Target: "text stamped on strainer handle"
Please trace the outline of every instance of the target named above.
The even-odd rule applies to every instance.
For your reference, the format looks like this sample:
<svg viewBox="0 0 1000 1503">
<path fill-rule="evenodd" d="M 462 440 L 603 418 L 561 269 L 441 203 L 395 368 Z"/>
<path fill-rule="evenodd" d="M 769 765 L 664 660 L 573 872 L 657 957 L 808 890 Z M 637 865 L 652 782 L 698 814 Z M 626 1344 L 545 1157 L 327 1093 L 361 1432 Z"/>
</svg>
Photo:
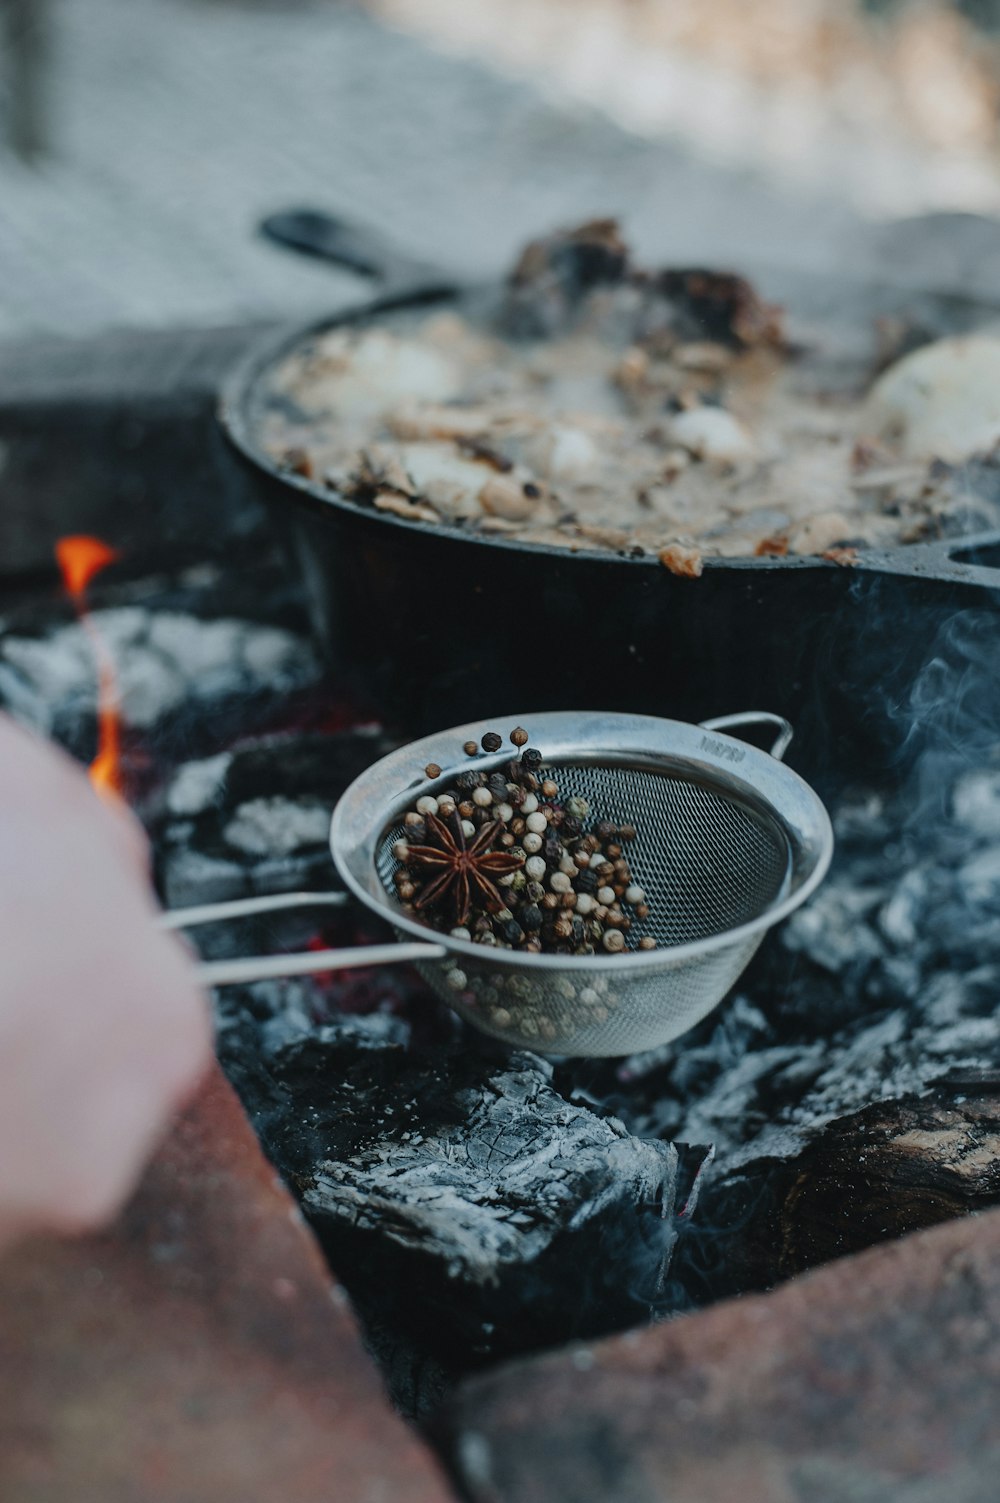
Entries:
<svg viewBox="0 0 1000 1503">
<path fill-rule="evenodd" d="M 701 729 L 708 731 L 730 731 L 742 726 L 757 724 L 767 724 L 772 726 L 778 731 L 770 750 L 770 755 L 780 762 L 792 739 L 794 733 L 791 725 L 785 718 L 770 712 L 748 711 L 705 720 L 699 723 Z"/>
</svg>

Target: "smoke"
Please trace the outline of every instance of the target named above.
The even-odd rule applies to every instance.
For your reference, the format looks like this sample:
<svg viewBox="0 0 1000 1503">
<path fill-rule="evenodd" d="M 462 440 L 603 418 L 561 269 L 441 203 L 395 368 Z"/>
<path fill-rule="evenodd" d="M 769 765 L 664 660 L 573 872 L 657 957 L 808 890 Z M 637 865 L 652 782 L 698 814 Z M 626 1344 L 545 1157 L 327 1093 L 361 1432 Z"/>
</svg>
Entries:
<svg viewBox="0 0 1000 1503">
<path fill-rule="evenodd" d="M 1000 765 L 1000 610 L 973 607 L 951 615 L 938 629 L 925 662 L 913 679 L 907 693 L 892 707 L 891 715 L 902 734 L 898 759 L 905 773 L 910 832 L 921 826 L 937 827 L 952 814 L 952 791 L 961 774 L 970 769 Z"/>
</svg>

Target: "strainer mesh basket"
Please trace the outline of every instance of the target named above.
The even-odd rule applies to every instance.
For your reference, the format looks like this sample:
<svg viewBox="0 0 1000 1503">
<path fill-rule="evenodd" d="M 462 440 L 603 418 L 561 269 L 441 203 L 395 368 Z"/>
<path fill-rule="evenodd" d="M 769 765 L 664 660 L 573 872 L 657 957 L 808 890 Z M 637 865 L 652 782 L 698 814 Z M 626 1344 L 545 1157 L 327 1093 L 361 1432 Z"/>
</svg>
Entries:
<svg viewBox="0 0 1000 1503">
<path fill-rule="evenodd" d="M 627 937 L 630 953 L 645 933 L 656 939 L 656 952 L 641 952 L 642 964 L 631 964 L 627 953 L 601 966 L 561 965 L 557 956 L 535 957 L 475 945 L 441 962 L 423 962 L 419 968 L 427 981 L 458 1012 L 495 1037 L 556 1053 L 618 1054 L 638 1051 L 688 1028 L 708 1012 L 733 983 L 760 943 L 762 930 L 693 957 L 671 956 L 670 949 L 721 935 L 758 918 L 786 895 L 792 868 L 792 847 L 778 820 L 743 798 L 692 776 L 627 765 L 559 763 L 542 770 L 558 784 L 560 802 L 575 794 L 590 804 L 589 819 L 635 824 L 637 836 L 626 849 L 634 880 L 644 889 L 650 912 L 646 922 L 634 921 Z M 395 904 L 393 878 L 399 864 L 391 849 L 404 830 L 396 821 L 384 830 L 376 850 L 376 871 L 387 897 Z"/>
</svg>

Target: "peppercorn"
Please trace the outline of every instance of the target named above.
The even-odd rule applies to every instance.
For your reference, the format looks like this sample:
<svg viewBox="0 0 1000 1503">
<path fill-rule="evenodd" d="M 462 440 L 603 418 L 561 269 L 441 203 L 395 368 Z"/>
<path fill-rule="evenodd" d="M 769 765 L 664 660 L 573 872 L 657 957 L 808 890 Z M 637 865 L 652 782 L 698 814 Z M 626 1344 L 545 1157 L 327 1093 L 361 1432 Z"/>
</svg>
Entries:
<svg viewBox="0 0 1000 1503">
<path fill-rule="evenodd" d="M 645 920 L 649 915 L 650 910 L 648 906 L 645 902 L 641 902 L 635 905 L 635 911 L 636 917 L 640 920 Z"/>
<path fill-rule="evenodd" d="M 431 762 L 424 769 L 425 775 L 429 780 L 433 780 L 441 776 L 442 769 L 438 764 Z"/>
<path fill-rule="evenodd" d="M 639 941 L 639 949 L 646 951 L 651 950 L 656 948 L 656 940 L 650 936 L 643 936 Z"/>
<path fill-rule="evenodd" d="M 528 933 L 536 932 L 541 928 L 543 914 L 536 902 L 529 902 L 520 910 L 519 921 L 523 930 Z"/>
<path fill-rule="evenodd" d="M 488 776 L 486 785 L 489 789 L 497 803 L 505 803 L 507 799 L 507 780 L 501 772 L 493 772 Z"/>
<path fill-rule="evenodd" d="M 525 892 L 526 897 L 529 901 L 537 904 L 542 900 L 545 894 L 545 890 L 540 881 L 530 879 L 526 881 Z"/>
<path fill-rule="evenodd" d="M 606 854 L 610 859 L 615 860 L 622 857 L 622 849 L 619 844 L 612 842 L 607 845 L 606 850 Z"/>
<path fill-rule="evenodd" d="M 558 791 L 558 785 L 551 779 L 547 779 L 542 782 L 541 791 L 544 798 L 548 800 L 554 799 L 557 795 Z"/>
<path fill-rule="evenodd" d="M 619 835 L 621 839 L 625 841 L 631 841 L 635 839 L 637 834 L 635 826 L 631 824 L 625 824 L 620 827 Z"/>
<path fill-rule="evenodd" d="M 616 929 L 610 929 L 604 934 L 602 943 L 606 951 L 613 953 L 621 952 L 625 947 L 625 938 L 621 931 Z"/>
<path fill-rule="evenodd" d="M 571 840 L 578 838 L 580 836 L 582 829 L 581 821 L 577 818 L 564 810 L 561 825 L 562 834 L 564 839 Z"/>
<path fill-rule="evenodd" d="M 523 727 L 517 727 L 510 733 L 510 739 L 513 745 L 519 748 L 525 746 L 529 738 L 528 733 Z"/>
<path fill-rule="evenodd" d="M 502 738 L 497 732 L 486 732 L 481 739 L 481 745 L 483 750 L 488 753 L 493 753 L 500 749 L 502 742 Z"/>
<path fill-rule="evenodd" d="M 502 921 L 500 928 L 501 937 L 508 943 L 513 945 L 519 942 L 522 937 L 522 928 L 513 916 L 510 919 Z"/>
<path fill-rule="evenodd" d="M 541 752 L 534 748 L 526 747 L 522 753 L 521 757 L 521 761 L 524 766 L 532 772 L 540 766 L 543 760 Z"/>
<path fill-rule="evenodd" d="M 591 895 L 596 894 L 599 884 L 595 871 L 589 869 L 580 872 L 574 882 L 578 893 Z"/>
<path fill-rule="evenodd" d="M 466 755 L 471 756 L 475 756 L 479 750 L 476 742 L 471 740 L 464 743 L 463 748 Z"/>
<path fill-rule="evenodd" d="M 475 806 L 471 800 L 467 799 L 462 801 L 458 806 L 458 813 L 463 820 L 470 820 L 475 810 Z"/>
<path fill-rule="evenodd" d="M 467 770 L 459 774 L 456 779 L 456 786 L 459 791 L 472 793 L 470 792 L 481 783 L 481 774 L 474 771 Z"/>
</svg>

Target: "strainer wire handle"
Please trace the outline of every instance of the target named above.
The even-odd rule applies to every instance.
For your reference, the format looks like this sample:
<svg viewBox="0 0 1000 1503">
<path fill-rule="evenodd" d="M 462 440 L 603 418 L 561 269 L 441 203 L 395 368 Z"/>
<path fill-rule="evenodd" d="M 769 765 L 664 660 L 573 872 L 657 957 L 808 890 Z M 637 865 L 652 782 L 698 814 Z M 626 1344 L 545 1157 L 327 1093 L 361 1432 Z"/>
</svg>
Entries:
<svg viewBox="0 0 1000 1503">
<path fill-rule="evenodd" d="M 793 727 L 785 718 L 770 712 L 746 711 L 705 720 L 699 723 L 702 729 L 725 731 L 752 724 L 768 724 L 776 728 L 778 733 L 770 750 L 770 755 L 780 762 L 794 735 Z"/>
<path fill-rule="evenodd" d="M 343 949 L 242 957 L 198 964 L 195 968 L 195 978 L 204 986 L 220 986 L 325 972 L 444 958 L 448 952 L 444 945 L 429 943 L 391 943 Z M 164 911 L 158 917 L 159 928 L 167 929 L 185 928 L 268 912 L 312 906 L 338 906 L 348 900 L 345 892 L 297 892 L 262 896 Z"/>
</svg>

